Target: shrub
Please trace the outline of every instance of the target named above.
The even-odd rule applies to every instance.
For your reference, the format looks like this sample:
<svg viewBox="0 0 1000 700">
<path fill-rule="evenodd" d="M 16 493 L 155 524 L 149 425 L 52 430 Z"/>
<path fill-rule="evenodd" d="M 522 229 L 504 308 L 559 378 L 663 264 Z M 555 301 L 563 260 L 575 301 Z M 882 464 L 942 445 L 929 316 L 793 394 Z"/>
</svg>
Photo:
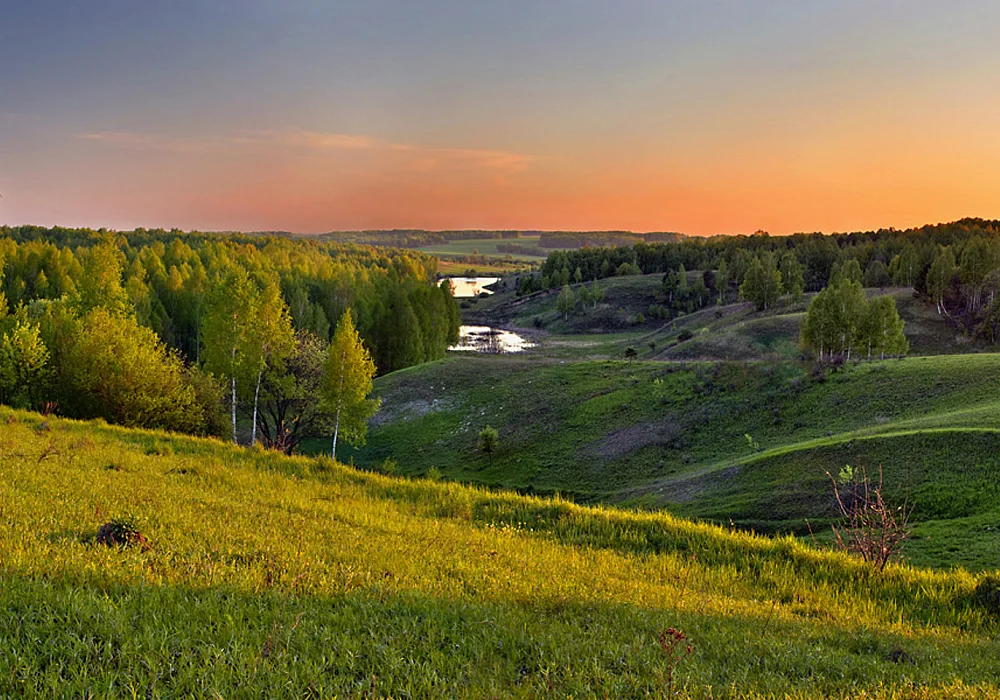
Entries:
<svg viewBox="0 0 1000 700">
<path fill-rule="evenodd" d="M 845 521 L 841 526 L 832 526 L 838 548 L 860 556 L 864 561 L 872 563 L 878 571 L 882 571 L 890 560 L 896 555 L 911 531 L 909 520 L 912 507 L 906 499 L 901 506 L 895 506 L 885 501 L 883 474 L 880 466 L 877 481 L 870 479 L 866 469 L 855 470 L 847 464 L 836 478 L 829 474 L 838 508 Z"/>
<path fill-rule="evenodd" d="M 488 455 L 491 465 L 493 453 L 499 448 L 499 435 L 497 429 L 487 425 L 478 433 L 478 449 Z"/>
</svg>

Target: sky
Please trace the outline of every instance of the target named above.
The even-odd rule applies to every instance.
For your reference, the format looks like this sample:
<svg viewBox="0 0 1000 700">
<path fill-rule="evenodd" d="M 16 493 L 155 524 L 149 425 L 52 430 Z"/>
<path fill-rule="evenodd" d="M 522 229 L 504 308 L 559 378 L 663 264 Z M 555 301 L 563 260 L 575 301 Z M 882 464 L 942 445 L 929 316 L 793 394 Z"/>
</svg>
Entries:
<svg viewBox="0 0 1000 700">
<path fill-rule="evenodd" d="M 0 4 L 0 224 L 317 232 L 376 228 L 677 231 L 693 234 L 863 230 L 949 221 L 968 216 L 1000 218 L 1000 8 L 996 0 L 503 0 L 363 0 L 41 0 Z"/>
</svg>

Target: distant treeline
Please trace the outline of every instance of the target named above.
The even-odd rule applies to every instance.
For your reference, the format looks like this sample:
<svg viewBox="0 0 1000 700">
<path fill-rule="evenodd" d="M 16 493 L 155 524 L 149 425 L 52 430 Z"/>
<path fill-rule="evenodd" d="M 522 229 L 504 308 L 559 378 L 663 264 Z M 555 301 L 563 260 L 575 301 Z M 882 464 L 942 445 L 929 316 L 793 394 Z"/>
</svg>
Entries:
<svg viewBox="0 0 1000 700">
<path fill-rule="evenodd" d="M 940 313 L 949 317 L 962 331 L 1000 343 L 1000 221 L 969 218 L 959 221 L 904 230 L 895 229 L 826 235 L 817 233 L 774 236 L 763 234 L 703 238 L 685 237 L 673 243 L 652 244 L 645 242 L 623 247 L 605 247 L 554 251 L 548 256 L 538 277 L 519 279 L 519 289 L 523 294 L 543 288 L 557 288 L 569 283 L 631 274 L 672 273 L 682 270 L 707 272 L 706 282 L 710 282 L 722 268 L 728 288 L 739 289 L 755 262 L 763 259 L 800 269 L 804 291 L 818 291 L 826 288 L 836 270 L 850 264 L 860 270 L 860 282 L 867 287 L 907 286 L 934 300 Z M 719 290 L 725 298 L 726 287 Z"/>
<path fill-rule="evenodd" d="M 517 239 L 530 233 L 513 230 L 466 230 L 432 231 L 413 229 L 351 231 L 322 234 L 318 238 L 325 241 L 387 247 L 414 248 L 445 244 L 451 241 L 488 239 L 497 240 Z"/>
<path fill-rule="evenodd" d="M 625 231 L 613 231 L 567 232 L 543 232 L 540 237 L 539 245 L 544 248 L 551 249 L 573 249 L 589 247 L 614 247 L 629 246 L 641 243 L 674 243 L 686 238 L 683 234 L 671 232 L 637 233 Z"/>
<path fill-rule="evenodd" d="M 322 240 L 378 246 L 413 248 L 445 244 L 452 241 L 471 240 L 515 240 L 525 237 L 538 238 L 538 246 L 531 246 L 533 252 L 527 253 L 512 250 L 500 251 L 514 254 L 545 255 L 536 249 L 572 249 L 588 247 L 600 247 L 629 246 L 640 242 L 655 243 L 676 242 L 686 237 L 682 234 L 671 232 L 637 233 L 625 231 L 582 231 L 486 230 L 458 230 L 436 231 L 400 229 L 394 230 L 350 231 L 329 233 L 318 236 Z M 290 236 L 290 234 L 278 232 L 274 235 Z"/>
<path fill-rule="evenodd" d="M 259 235 L 224 235 L 141 229 L 126 233 L 26 226 L 0 228 L 0 402 L 41 408 L 50 403 L 66 416 L 102 417 L 127 424 L 160 426 L 193 432 L 216 432 L 204 420 L 187 413 L 175 420 L 167 409 L 152 402 L 139 415 L 118 413 L 107 408 L 109 388 L 95 389 L 93 374 L 109 377 L 129 369 L 117 363 L 148 363 L 148 374 L 155 375 L 154 366 L 166 367 L 163 392 L 171 382 L 205 396 L 213 395 L 211 378 L 199 372 L 206 358 L 206 320 L 233 297 L 218 291 L 243 278 L 239 288 L 255 311 L 227 333 L 234 337 L 251 326 L 287 321 L 291 332 L 308 333 L 324 346 L 330 339 L 331 329 L 349 308 L 358 331 L 382 373 L 443 356 L 448 345 L 456 341 L 460 321 L 457 305 L 449 290 L 435 284 L 437 260 L 420 252 Z M 29 356 L 46 359 L 38 365 L 39 379 L 23 376 Z M 109 347 L 117 349 L 105 358 L 109 366 L 94 367 L 91 361 Z M 214 411 L 209 398 L 202 413 Z"/>
</svg>

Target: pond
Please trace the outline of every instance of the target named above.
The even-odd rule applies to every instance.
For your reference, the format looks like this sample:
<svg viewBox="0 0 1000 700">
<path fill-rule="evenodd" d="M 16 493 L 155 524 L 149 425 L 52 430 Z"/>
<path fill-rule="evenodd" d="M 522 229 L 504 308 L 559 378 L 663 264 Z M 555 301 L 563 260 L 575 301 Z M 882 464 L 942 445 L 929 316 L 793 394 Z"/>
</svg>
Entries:
<svg viewBox="0 0 1000 700">
<path fill-rule="evenodd" d="M 483 288 L 498 281 L 499 277 L 453 277 L 448 279 L 453 283 L 454 298 L 468 298 L 475 297 L 484 292 L 491 295 L 493 291 Z"/>
<path fill-rule="evenodd" d="M 458 344 L 449 348 L 449 350 L 466 351 L 495 354 L 520 352 L 536 345 L 517 334 L 506 330 L 493 328 L 486 326 L 464 326 L 460 326 L 460 338 Z"/>
</svg>

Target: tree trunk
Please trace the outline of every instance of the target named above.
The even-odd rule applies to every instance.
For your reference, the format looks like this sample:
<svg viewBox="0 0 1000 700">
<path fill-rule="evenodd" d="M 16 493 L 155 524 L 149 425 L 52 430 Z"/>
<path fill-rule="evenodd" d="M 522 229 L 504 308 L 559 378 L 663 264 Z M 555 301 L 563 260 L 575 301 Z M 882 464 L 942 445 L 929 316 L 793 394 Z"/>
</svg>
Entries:
<svg viewBox="0 0 1000 700">
<path fill-rule="evenodd" d="M 252 429 L 250 445 L 252 446 L 256 444 L 258 407 L 259 393 L 262 378 L 263 368 L 259 370 L 254 394 L 253 415 Z"/>
<path fill-rule="evenodd" d="M 231 410 L 233 443 L 238 445 L 237 434 L 236 403 L 237 398 L 236 395 L 236 380 L 234 375 L 231 379 Z"/>
<path fill-rule="evenodd" d="M 332 461 L 336 461 L 335 456 L 337 441 L 339 430 L 339 423 L 343 397 L 344 372 L 346 365 L 346 357 L 342 356 L 342 363 L 339 387 L 337 409 L 335 416 L 335 426 L 332 445 L 331 456 Z"/>
<path fill-rule="evenodd" d="M 336 462 L 335 457 L 337 442 L 339 430 L 340 408 L 340 404 L 338 402 L 338 408 L 336 413 L 335 422 L 335 426 L 332 443 L 331 459 Z"/>
</svg>

